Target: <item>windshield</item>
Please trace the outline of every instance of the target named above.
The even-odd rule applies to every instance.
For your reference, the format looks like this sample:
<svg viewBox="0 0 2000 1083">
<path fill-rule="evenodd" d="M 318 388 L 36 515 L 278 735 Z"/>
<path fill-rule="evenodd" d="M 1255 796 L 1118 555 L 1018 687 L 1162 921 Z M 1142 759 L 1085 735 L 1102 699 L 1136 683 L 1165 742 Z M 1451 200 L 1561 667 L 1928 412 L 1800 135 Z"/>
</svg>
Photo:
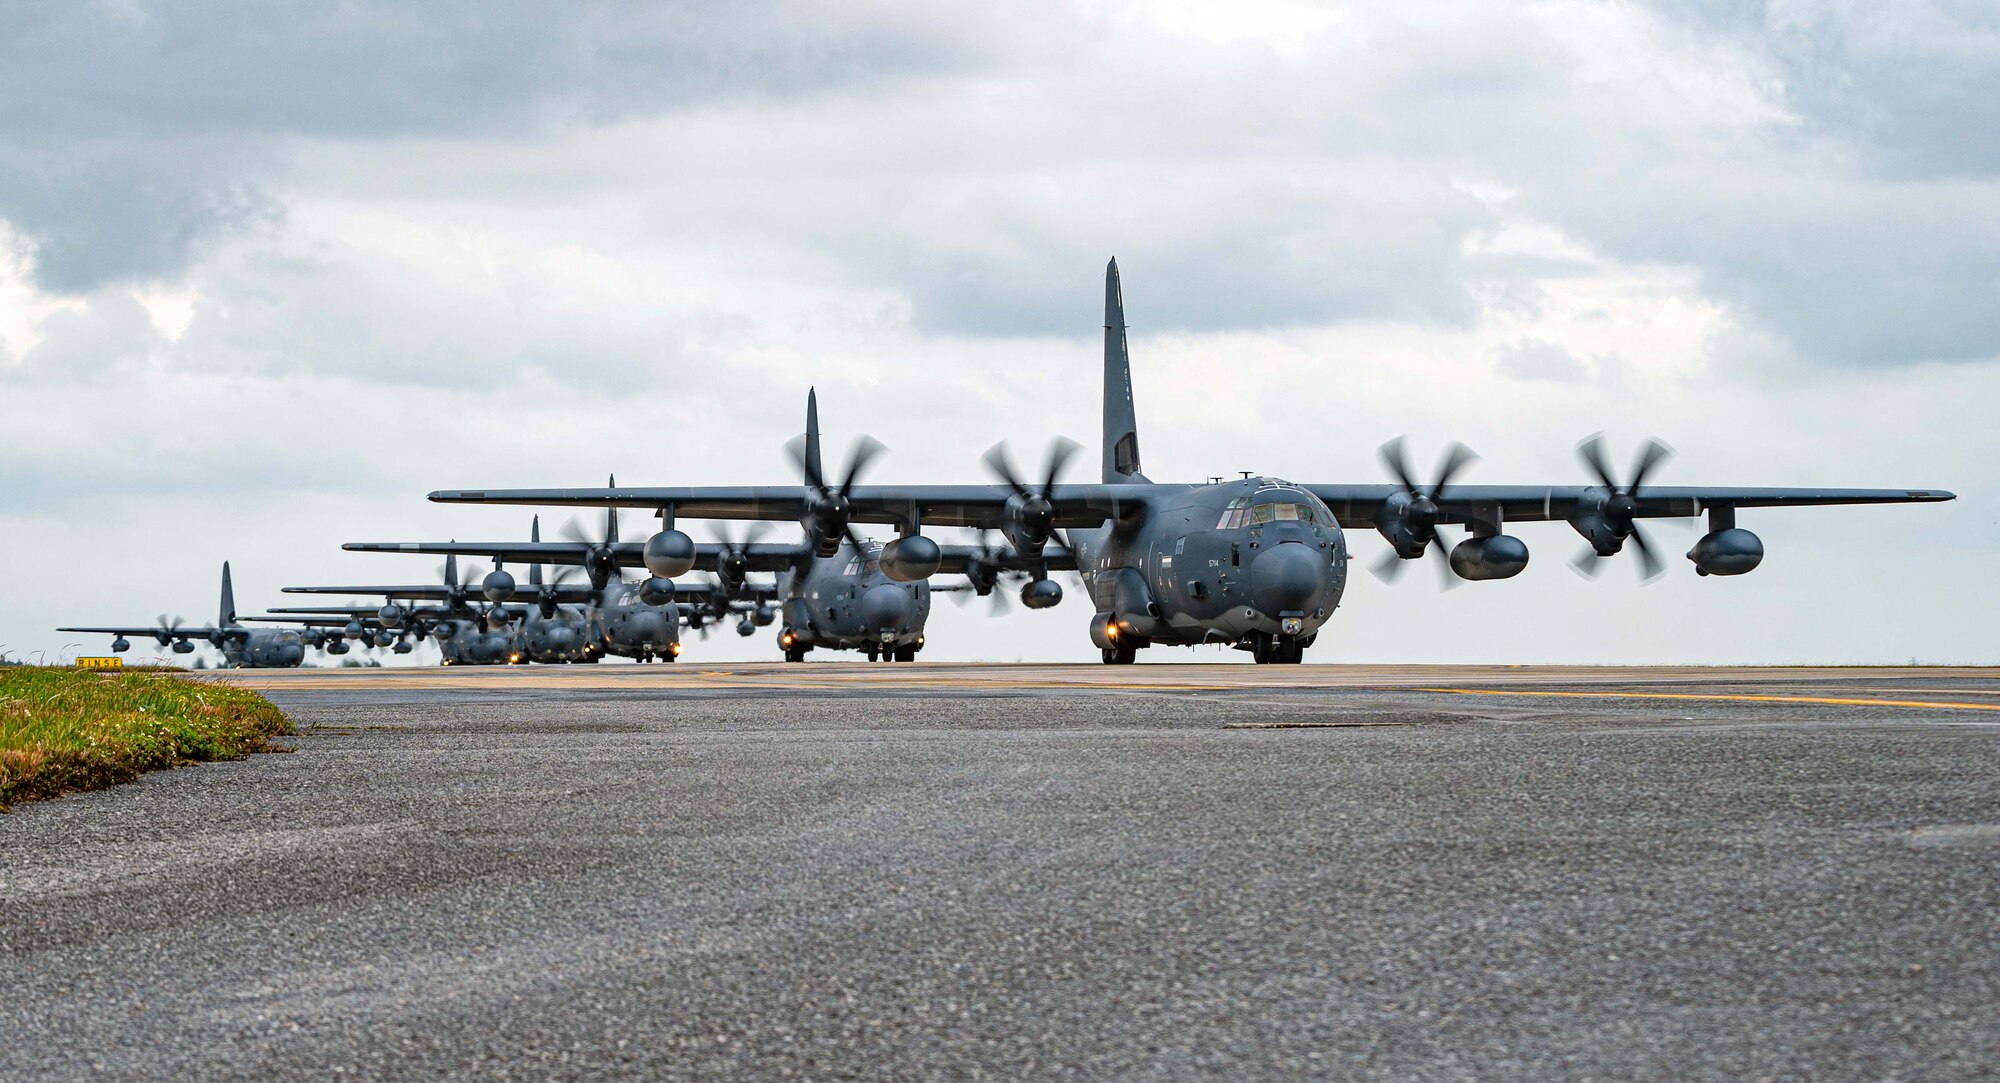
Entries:
<svg viewBox="0 0 2000 1083">
<path fill-rule="evenodd" d="M 1260 496 L 1254 504 L 1249 497 L 1239 498 L 1224 509 L 1216 529 L 1230 529 L 1273 522 L 1305 522 L 1324 526 L 1331 525 L 1329 514 L 1322 505 L 1298 493 Z"/>
</svg>

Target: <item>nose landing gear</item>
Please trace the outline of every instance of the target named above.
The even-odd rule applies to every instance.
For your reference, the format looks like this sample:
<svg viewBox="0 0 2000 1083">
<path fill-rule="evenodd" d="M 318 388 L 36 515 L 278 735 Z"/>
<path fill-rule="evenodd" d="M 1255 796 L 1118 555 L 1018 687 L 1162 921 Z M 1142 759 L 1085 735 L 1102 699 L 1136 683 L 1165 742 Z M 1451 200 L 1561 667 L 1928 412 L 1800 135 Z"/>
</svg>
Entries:
<svg viewBox="0 0 2000 1083">
<path fill-rule="evenodd" d="M 1297 636 L 1281 635 L 1273 636 L 1266 633 L 1258 633 L 1254 639 L 1251 648 L 1255 662 L 1259 664 L 1300 664 L 1303 659 L 1304 642 Z"/>
</svg>

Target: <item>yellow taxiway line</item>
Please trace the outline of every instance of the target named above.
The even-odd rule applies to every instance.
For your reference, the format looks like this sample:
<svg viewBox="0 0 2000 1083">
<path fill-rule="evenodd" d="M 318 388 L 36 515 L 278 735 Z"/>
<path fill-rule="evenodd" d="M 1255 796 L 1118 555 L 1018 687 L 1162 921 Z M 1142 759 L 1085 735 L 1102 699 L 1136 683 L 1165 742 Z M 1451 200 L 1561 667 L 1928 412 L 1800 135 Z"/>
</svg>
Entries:
<svg viewBox="0 0 2000 1083">
<path fill-rule="evenodd" d="M 2000 711 L 2000 704 L 1909 700 L 1718 693 L 1700 693 L 1555 691 L 1473 689 L 1432 687 L 1412 689 L 1416 691 L 1444 694 L 1524 697 L 1601 698 L 1752 702 L 1949 710 Z"/>
</svg>

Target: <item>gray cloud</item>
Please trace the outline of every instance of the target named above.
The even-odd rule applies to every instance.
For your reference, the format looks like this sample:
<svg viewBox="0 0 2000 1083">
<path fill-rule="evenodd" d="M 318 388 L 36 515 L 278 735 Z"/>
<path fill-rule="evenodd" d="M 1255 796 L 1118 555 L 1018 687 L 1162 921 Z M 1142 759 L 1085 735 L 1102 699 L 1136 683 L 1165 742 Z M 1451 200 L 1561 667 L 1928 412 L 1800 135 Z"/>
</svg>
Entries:
<svg viewBox="0 0 2000 1083">
<path fill-rule="evenodd" d="M 41 247 L 38 277 L 51 291 L 82 292 L 108 282 L 168 277 L 179 273 L 209 242 L 273 218 L 272 162 L 293 138 L 372 140 L 448 137 L 519 138 L 544 130 L 732 100 L 809 95 L 836 88 L 979 70 L 1002 54 L 1014 37 L 1011 18 L 898 3 L 795 6 L 772 2 L 717 5 L 625 2 L 407 5 L 379 0 L 328 5 L 209 6 L 130 1 L 121 3 L 8 4 L 0 43 L 0 214 Z"/>
<path fill-rule="evenodd" d="M 1525 339 L 1516 342 L 1501 350 L 1496 357 L 1496 363 L 1503 372 L 1524 379 L 1574 383 L 1586 379 L 1589 371 L 1576 356 L 1560 344 L 1541 340 Z"/>
</svg>

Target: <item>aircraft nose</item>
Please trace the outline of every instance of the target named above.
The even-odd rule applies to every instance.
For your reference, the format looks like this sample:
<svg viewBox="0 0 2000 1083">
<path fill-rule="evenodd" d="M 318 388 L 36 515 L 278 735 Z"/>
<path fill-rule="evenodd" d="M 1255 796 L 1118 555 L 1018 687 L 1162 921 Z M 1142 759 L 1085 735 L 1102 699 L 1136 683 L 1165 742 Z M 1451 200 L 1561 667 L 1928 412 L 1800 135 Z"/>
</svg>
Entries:
<svg viewBox="0 0 2000 1083">
<path fill-rule="evenodd" d="M 1314 607 L 1314 601 L 1330 582 L 1327 562 L 1315 549 L 1299 542 L 1282 542 L 1257 555 L 1250 567 L 1250 592 L 1254 605 L 1263 613 L 1274 616 L 1287 611 L 1304 611 Z"/>
<path fill-rule="evenodd" d="M 878 585 L 869 589 L 861 598 L 861 611 L 864 622 L 873 631 L 899 631 L 907 627 L 912 619 L 913 609 L 910 593 L 898 586 Z"/>
</svg>

